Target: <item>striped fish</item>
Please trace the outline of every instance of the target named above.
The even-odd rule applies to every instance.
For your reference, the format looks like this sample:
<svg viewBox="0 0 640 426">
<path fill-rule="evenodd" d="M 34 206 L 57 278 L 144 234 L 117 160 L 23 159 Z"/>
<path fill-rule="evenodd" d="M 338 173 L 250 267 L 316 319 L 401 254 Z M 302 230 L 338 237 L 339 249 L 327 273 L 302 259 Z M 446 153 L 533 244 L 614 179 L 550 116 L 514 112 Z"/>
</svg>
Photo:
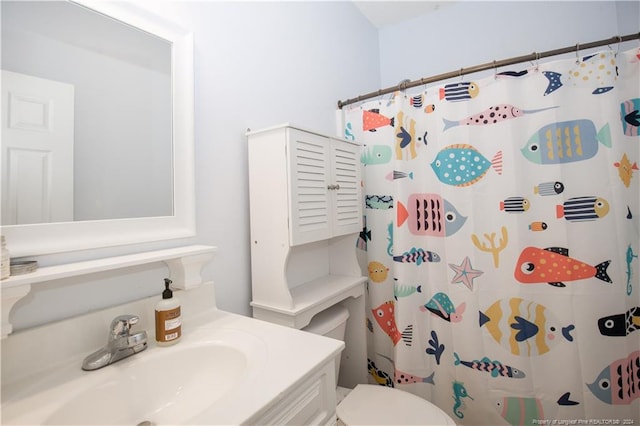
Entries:
<svg viewBox="0 0 640 426">
<path fill-rule="evenodd" d="M 394 171 L 388 173 L 385 177 L 386 179 L 391 181 L 394 180 L 398 179 L 407 178 L 407 177 L 412 180 L 413 180 L 414 174 L 413 176 L 413 172 L 404 172 L 396 170 L 392 170 Z"/>
<path fill-rule="evenodd" d="M 399 285 L 396 283 L 394 283 L 394 296 L 395 300 L 398 300 L 398 297 L 407 297 L 415 293 L 422 293 L 422 285 L 415 286 L 405 285 Z"/>
<path fill-rule="evenodd" d="M 554 181 L 556 182 L 547 182 L 541 183 L 534 187 L 534 194 L 538 194 L 542 196 L 547 196 L 561 194 L 564 190 L 564 186 L 562 182 Z"/>
<path fill-rule="evenodd" d="M 515 197 L 510 197 L 500 202 L 500 210 L 509 213 L 521 213 L 527 211 L 530 207 L 529 200 L 523 197 L 517 196 Z"/>
<path fill-rule="evenodd" d="M 491 360 L 487 357 L 482 358 L 481 360 L 467 361 L 460 360 L 459 356 L 455 351 L 454 354 L 455 360 L 453 365 L 463 365 L 469 368 L 490 373 L 492 377 L 499 377 L 498 376 L 514 378 L 525 378 L 525 373 L 512 367 L 503 364 L 498 361 Z"/>
<path fill-rule="evenodd" d="M 510 298 L 496 301 L 483 312 L 479 311 L 479 327 L 484 327 L 497 342 L 513 354 L 522 356 L 541 355 L 548 352 L 552 347 L 560 342 L 562 336 L 569 341 L 574 340 L 570 333 L 575 327 L 571 325 L 560 328 L 556 317 L 542 305 L 520 298 Z"/>
<path fill-rule="evenodd" d="M 476 97 L 479 92 L 479 88 L 476 83 L 472 82 L 462 82 L 458 83 L 446 84 L 443 88 L 440 88 L 439 93 L 440 100 L 444 99 L 448 101 L 465 101 Z"/>
<path fill-rule="evenodd" d="M 556 217 L 560 218 L 564 217 L 566 220 L 575 222 L 596 220 L 607 215 L 609 211 L 609 203 L 604 199 L 593 196 L 583 196 L 579 197 L 574 197 L 567 200 L 561 205 L 556 205 Z"/>
</svg>

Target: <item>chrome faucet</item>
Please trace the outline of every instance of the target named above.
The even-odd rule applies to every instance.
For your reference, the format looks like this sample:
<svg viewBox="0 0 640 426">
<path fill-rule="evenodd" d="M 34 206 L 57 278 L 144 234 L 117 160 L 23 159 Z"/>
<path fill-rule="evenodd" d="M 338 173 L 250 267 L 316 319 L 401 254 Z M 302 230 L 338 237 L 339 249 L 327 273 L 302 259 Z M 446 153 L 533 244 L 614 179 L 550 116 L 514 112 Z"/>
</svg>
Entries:
<svg viewBox="0 0 640 426">
<path fill-rule="evenodd" d="M 112 322 L 110 327 L 107 345 L 86 357 L 83 362 L 82 369 L 88 371 L 98 369 L 145 350 L 147 346 L 147 334 L 145 330 L 134 334 L 130 334 L 130 328 L 139 321 L 139 317 L 134 315 L 122 315 L 115 318 Z"/>
</svg>

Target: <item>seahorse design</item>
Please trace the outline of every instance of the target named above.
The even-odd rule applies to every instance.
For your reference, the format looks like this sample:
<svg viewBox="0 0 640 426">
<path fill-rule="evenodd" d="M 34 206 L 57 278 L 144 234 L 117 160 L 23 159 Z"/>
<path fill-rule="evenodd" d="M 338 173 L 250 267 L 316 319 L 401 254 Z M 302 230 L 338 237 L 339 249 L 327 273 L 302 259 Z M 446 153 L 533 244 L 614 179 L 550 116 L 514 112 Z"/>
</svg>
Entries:
<svg viewBox="0 0 640 426">
<path fill-rule="evenodd" d="M 460 419 L 464 418 L 464 414 L 460 410 L 461 407 L 464 407 L 464 403 L 462 402 L 462 398 L 469 397 L 472 401 L 473 399 L 468 393 L 462 382 L 456 381 L 452 382 L 453 392 L 453 398 L 455 402 L 452 409 L 455 415 Z"/>
</svg>

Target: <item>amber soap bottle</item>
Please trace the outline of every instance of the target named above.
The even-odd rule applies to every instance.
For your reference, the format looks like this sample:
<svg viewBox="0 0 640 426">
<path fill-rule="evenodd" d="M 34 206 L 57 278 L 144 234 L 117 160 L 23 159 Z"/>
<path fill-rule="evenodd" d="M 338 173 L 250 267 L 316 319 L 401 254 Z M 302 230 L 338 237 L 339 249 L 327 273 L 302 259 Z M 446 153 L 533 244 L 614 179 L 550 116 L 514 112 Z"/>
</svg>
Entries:
<svg viewBox="0 0 640 426">
<path fill-rule="evenodd" d="M 165 289 L 162 294 L 162 300 L 158 302 L 155 308 L 155 335 L 156 343 L 160 346 L 167 346 L 172 345 L 178 342 L 181 336 L 181 307 L 178 298 L 173 297 L 173 292 L 170 288 L 171 280 L 167 278 L 165 280 Z"/>
</svg>

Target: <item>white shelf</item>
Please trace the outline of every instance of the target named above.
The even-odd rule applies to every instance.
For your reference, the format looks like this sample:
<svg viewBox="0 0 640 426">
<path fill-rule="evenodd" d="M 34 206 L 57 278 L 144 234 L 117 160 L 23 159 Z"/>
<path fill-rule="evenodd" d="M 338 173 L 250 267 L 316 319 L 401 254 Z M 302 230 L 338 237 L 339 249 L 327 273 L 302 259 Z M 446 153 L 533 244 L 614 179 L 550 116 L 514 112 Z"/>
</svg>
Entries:
<svg viewBox="0 0 640 426">
<path fill-rule="evenodd" d="M 290 289 L 293 302 L 292 308 L 270 304 L 264 304 L 257 302 L 251 302 L 251 306 L 261 312 L 257 317 L 297 328 L 302 328 L 307 325 L 313 316 L 333 305 L 350 297 L 356 298 L 364 294 L 364 283 L 367 277 L 357 276 L 328 275 Z"/>
<path fill-rule="evenodd" d="M 9 322 L 9 314 L 15 303 L 30 292 L 34 284 L 44 285 L 49 281 L 79 276 L 157 262 L 165 262 L 169 268 L 172 281 L 175 288 L 186 290 L 198 287 L 202 284 L 201 270 L 204 265 L 211 260 L 217 249 L 211 246 L 195 245 L 169 249 L 153 251 L 53 266 L 43 267 L 32 273 L 10 277 L 0 282 L 2 294 L 2 339 L 12 332 L 12 326 Z"/>
</svg>

